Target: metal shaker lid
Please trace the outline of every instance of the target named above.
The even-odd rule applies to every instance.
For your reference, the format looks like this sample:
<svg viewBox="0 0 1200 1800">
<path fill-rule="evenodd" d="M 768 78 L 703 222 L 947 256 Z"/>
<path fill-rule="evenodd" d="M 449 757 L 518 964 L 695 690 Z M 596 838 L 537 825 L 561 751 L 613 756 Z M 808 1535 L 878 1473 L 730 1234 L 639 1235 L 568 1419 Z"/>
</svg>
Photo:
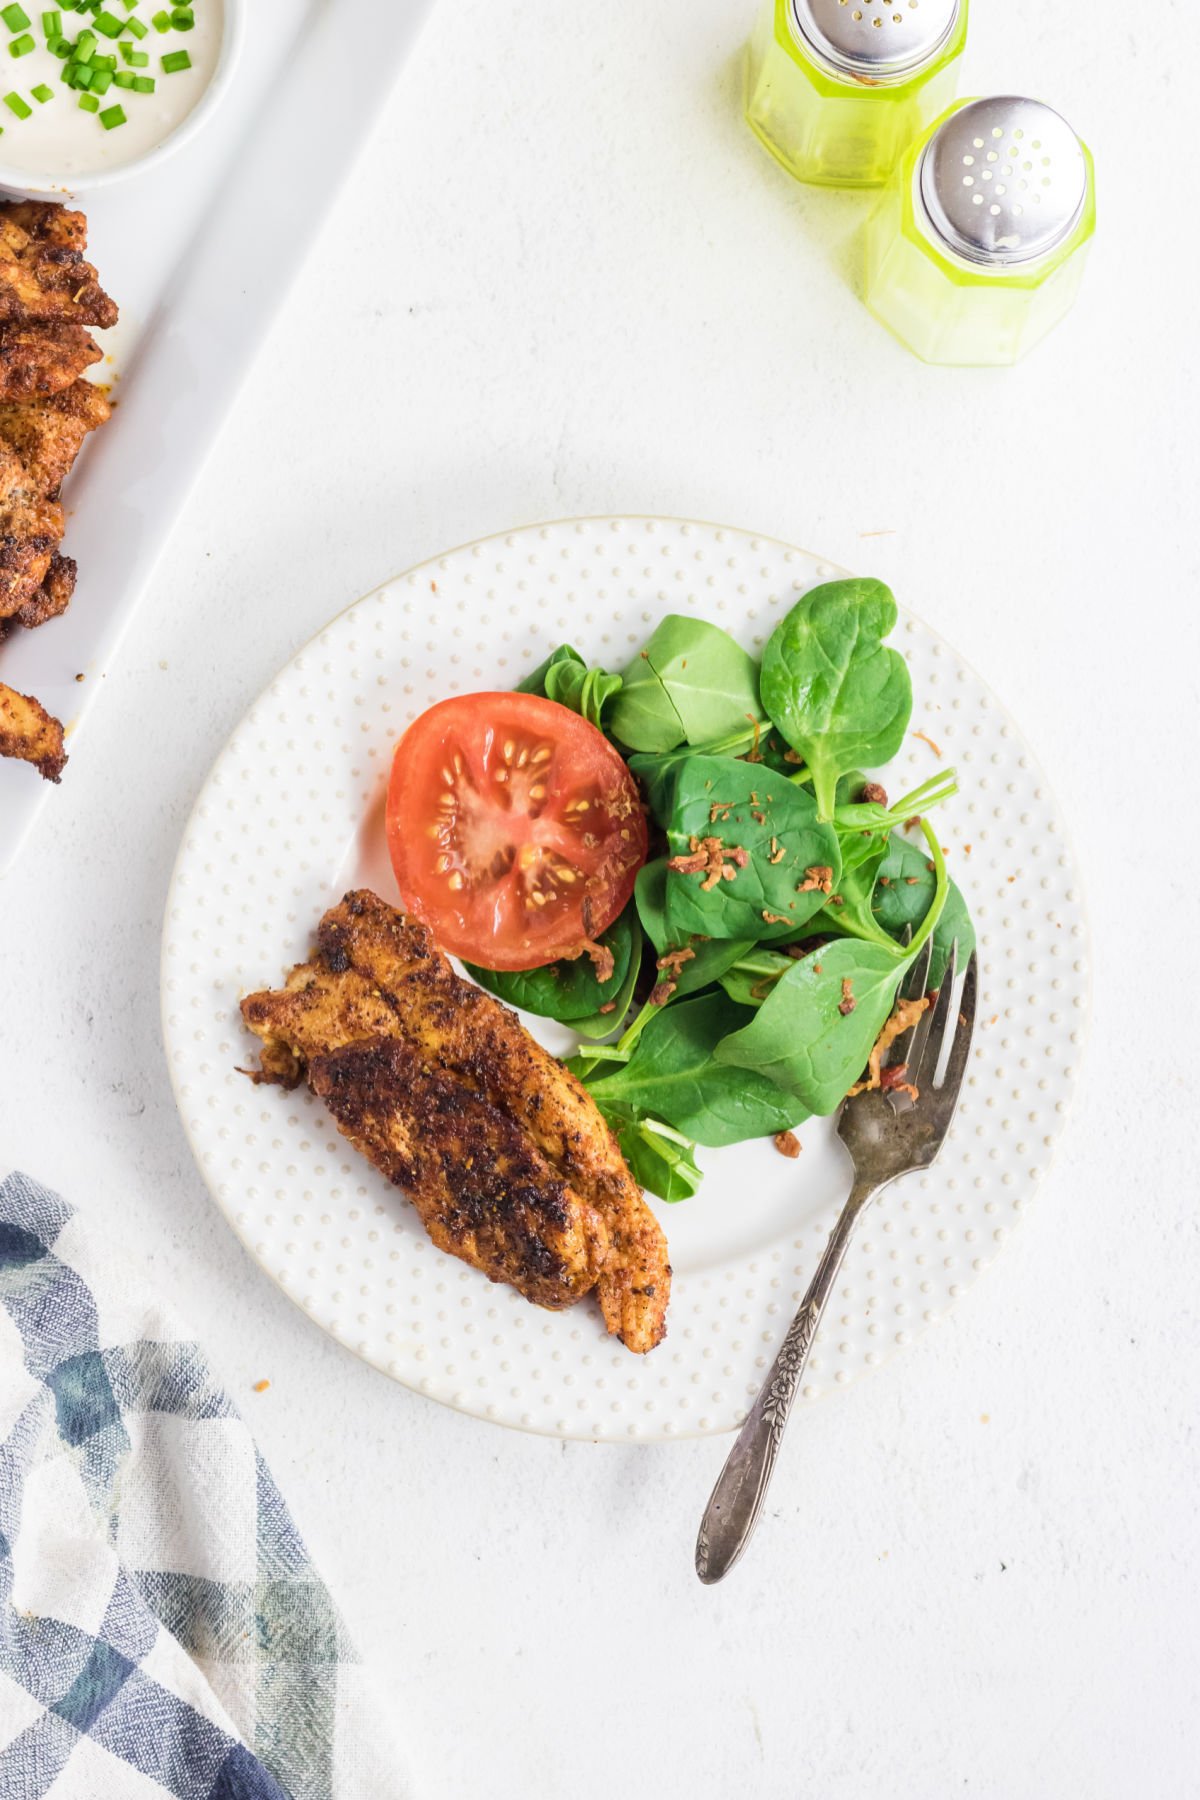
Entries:
<svg viewBox="0 0 1200 1800">
<path fill-rule="evenodd" d="M 870 85 L 895 85 L 912 77 L 941 52 L 960 18 L 962 0 L 789 0 L 792 31 L 800 46 L 833 77 Z"/>
<path fill-rule="evenodd" d="M 1079 221 L 1087 196 L 1088 170 L 1080 140 L 1061 115 L 1039 102 L 1010 95 L 973 101 L 950 116 L 925 146 L 920 165 L 919 194 L 931 234 L 959 257 L 981 266 L 1004 267 L 1031 262 L 1048 255 L 1067 239 Z"/>
</svg>

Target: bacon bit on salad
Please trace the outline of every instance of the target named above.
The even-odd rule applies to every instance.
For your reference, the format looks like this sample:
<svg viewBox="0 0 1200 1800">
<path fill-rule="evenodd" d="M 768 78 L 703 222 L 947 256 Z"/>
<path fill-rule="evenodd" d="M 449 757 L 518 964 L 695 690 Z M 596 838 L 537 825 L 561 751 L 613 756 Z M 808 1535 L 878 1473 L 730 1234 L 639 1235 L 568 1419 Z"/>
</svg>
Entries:
<svg viewBox="0 0 1200 1800">
<path fill-rule="evenodd" d="M 759 763 L 763 760 L 760 749 L 761 729 L 760 722 L 751 714 L 744 715 L 751 724 L 753 732 L 753 741 L 752 748 L 747 754 L 744 760 L 753 763 Z"/>
<path fill-rule="evenodd" d="M 793 922 L 787 916 L 763 910 L 761 915 L 765 922 L 769 924 L 792 924 Z"/>
<path fill-rule="evenodd" d="M 917 814 L 911 816 L 904 821 L 904 830 L 908 831 L 920 829 L 922 825 L 922 815 Z"/>
<path fill-rule="evenodd" d="M 919 878 L 914 876 L 910 876 L 905 878 L 906 885 L 919 885 Z"/>
<path fill-rule="evenodd" d="M 907 1064 L 902 1064 L 886 1070 L 882 1070 L 882 1059 L 896 1039 L 914 1026 L 933 1002 L 931 997 L 927 996 L 917 1000 L 900 1000 L 885 1024 L 870 1054 L 866 1078 L 851 1088 L 848 1097 L 853 1097 L 861 1092 L 874 1090 L 907 1092 L 915 1102 L 919 1097 L 918 1090 L 903 1079 L 907 1074 Z"/>
<path fill-rule="evenodd" d="M 617 1002 L 612 1000 L 600 1006 L 598 1010 L 601 1016 L 610 1014 L 616 1010 Z"/>
<path fill-rule="evenodd" d="M 658 1007 L 665 1005 L 671 998 L 677 990 L 678 983 L 670 980 L 660 980 L 651 991 L 648 1003 L 653 1006 Z"/>
<path fill-rule="evenodd" d="M 833 870 L 831 866 L 816 865 L 806 868 L 805 879 L 796 889 L 800 893 L 819 891 L 827 895 L 831 894 Z"/>
<path fill-rule="evenodd" d="M 973 847 L 971 843 L 965 843 L 963 847 L 965 854 L 970 855 Z"/>
<path fill-rule="evenodd" d="M 695 951 L 691 948 L 682 948 L 667 952 L 657 959 L 656 968 L 660 971 L 667 971 L 670 976 L 678 976 L 683 966 L 695 957 Z"/>
<path fill-rule="evenodd" d="M 919 730 L 909 734 L 914 738 L 924 742 L 934 753 L 940 759 L 943 754 L 941 747 L 930 737 L 924 732 Z"/>
<path fill-rule="evenodd" d="M 766 815 L 760 810 L 752 809 L 751 816 L 757 824 L 764 825 L 766 822 Z"/>
<path fill-rule="evenodd" d="M 881 886 L 891 886 L 891 878 L 880 876 L 879 881 Z"/>
<path fill-rule="evenodd" d="M 843 978 L 841 986 L 842 997 L 837 1010 L 844 1016 L 848 1016 L 856 1010 L 857 1002 L 853 993 L 852 978 Z"/>
<path fill-rule="evenodd" d="M 668 860 L 667 869 L 684 874 L 704 874 L 705 878 L 701 883 L 701 891 L 708 892 L 715 888 L 722 879 L 733 880 L 738 870 L 747 866 L 750 860 L 748 852 L 741 846 L 726 847 L 720 837 L 707 836 L 701 840 L 694 837 L 689 839 L 689 853 Z"/>
<path fill-rule="evenodd" d="M 770 842 L 770 855 L 768 859 L 771 865 L 776 866 L 786 858 L 786 848 L 780 845 L 777 838 L 773 836 Z"/>
<path fill-rule="evenodd" d="M 880 784 L 873 782 L 867 782 L 863 787 L 861 799 L 863 803 L 874 803 L 886 808 L 888 804 L 888 796 L 886 791 Z"/>
<path fill-rule="evenodd" d="M 815 974 L 820 974 L 823 970 L 823 965 L 814 963 L 813 968 Z"/>
<path fill-rule="evenodd" d="M 783 752 L 783 760 L 790 765 L 802 766 L 803 762 L 803 758 L 795 751 L 789 748 Z"/>
<path fill-rule="evenodd" d="M 834 894 L 830 896 L 830 904 L 836 907 L 840 908 L 844 906 L 844 898 L 839 894 Z"/>
<path fill-rule="evenodd" d="M 271 1384 L 269 1379 L 264 1378 L 253 1384 L 253 1391 L 256 1393 L 262 1393 L 266 1391 L 270 1388 Z"/>
<path fill-rule="evenodd" d="M 789 1159 L 796 1159 L 801 1155 L 802 1146 L 799 1140 L 791 1130 L 785 1130 L 774 1134 L 772 1141 L 775 1148 L 780 1154 Z"/>
<path fill-rule="evenodd" d="M 591 960 L 596 979 L 602 985 L 611 979 L 615 969 L 615 961 L 613 951 L 607 946 L 590 939 L 584 942 L 578 955 L 585 955 Z"/>
<path fill-rule="evenodd" d="M 723 823 L 727 821 L 732 811 L 732 803 L 714 801 L 710 808 L 709 823 Z"/>
</svg>

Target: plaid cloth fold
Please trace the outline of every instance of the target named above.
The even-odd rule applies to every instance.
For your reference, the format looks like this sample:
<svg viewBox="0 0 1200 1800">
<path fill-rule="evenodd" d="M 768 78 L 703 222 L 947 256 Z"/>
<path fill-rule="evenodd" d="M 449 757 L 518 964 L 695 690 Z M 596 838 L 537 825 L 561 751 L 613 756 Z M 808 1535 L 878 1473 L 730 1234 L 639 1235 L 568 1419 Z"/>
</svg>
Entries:
<svg viewBox="0 0 1200 1800">
<path fill-rule="evenodd" d="M 400 1800 L 410 1792 L 379 1722 L 344 1627 L 246 1427 L 194 1342 L 164 1313 L 137 1300 L 128 1278 L 69 1204 L 22 1175 L 0 1182 L 0 1800 L 296 1800 Z"/>
</svg>

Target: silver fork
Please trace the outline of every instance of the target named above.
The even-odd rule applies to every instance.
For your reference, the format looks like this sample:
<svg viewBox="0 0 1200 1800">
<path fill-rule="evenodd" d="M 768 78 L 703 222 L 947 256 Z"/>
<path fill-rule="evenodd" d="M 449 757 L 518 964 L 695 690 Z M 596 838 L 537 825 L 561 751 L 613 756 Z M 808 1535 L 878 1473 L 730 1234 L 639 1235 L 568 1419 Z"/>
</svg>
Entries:
<svg viewBox="0 0 1200 1800">
<path fill-rule="evenodd" d="M 942 1147 L 958 1102 L 973 1035 L 977 993 L 977 957 L 970 957 L 961 996 L 955 1004 L 957 947 L 955 943 L 934 1004 L 923 1012 L 907 1044 L 903 1036 L 892 1047 L 885 1066 L 907 1064 L 907 1080 L 919 1089 L 919 1101 L 898 1092 L 866 1091 L 843 1104 L 837 1129 L 855 1165 L 853 1186 L 809 1287 L 714 1488 L 700 1526 L 695 1555 L 697 1575 L 706 1585 L 720 1581 L 740 1558 L 754 1530 L 764 1502 L 794 1398 L 829 1296 L 857 1223 L 875 1195 L 900 1176 L 931 1165 Z M 924 994 L 932 949 L 928 943 L 905 983 L 906 998 Z M 950 1046 L 943 1078 L 935 1081 L 947 1042 Z"/>
</svg>

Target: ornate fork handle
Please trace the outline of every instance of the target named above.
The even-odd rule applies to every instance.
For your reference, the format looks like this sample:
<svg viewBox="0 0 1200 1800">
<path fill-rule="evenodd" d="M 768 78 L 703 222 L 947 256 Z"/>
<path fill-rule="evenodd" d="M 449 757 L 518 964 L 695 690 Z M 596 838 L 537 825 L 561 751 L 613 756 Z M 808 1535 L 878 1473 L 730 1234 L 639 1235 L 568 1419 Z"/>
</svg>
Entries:
<svg viewBox="0 0 1200 1800">
<path fill-rule="evenodd" d="M 822 1316 L 858 1219 L 870 1199 L 882 1184 L 872 1180 L 856 1180 L 805 1295 L 714 1488 L 700 1526 L 696 1548 L 696 1569 L 701 1581 L 711 1585 L 723 1578 L 738 1560 L 751 1537 L 763 1505 L 794 1397 Z"/>
</svg>

